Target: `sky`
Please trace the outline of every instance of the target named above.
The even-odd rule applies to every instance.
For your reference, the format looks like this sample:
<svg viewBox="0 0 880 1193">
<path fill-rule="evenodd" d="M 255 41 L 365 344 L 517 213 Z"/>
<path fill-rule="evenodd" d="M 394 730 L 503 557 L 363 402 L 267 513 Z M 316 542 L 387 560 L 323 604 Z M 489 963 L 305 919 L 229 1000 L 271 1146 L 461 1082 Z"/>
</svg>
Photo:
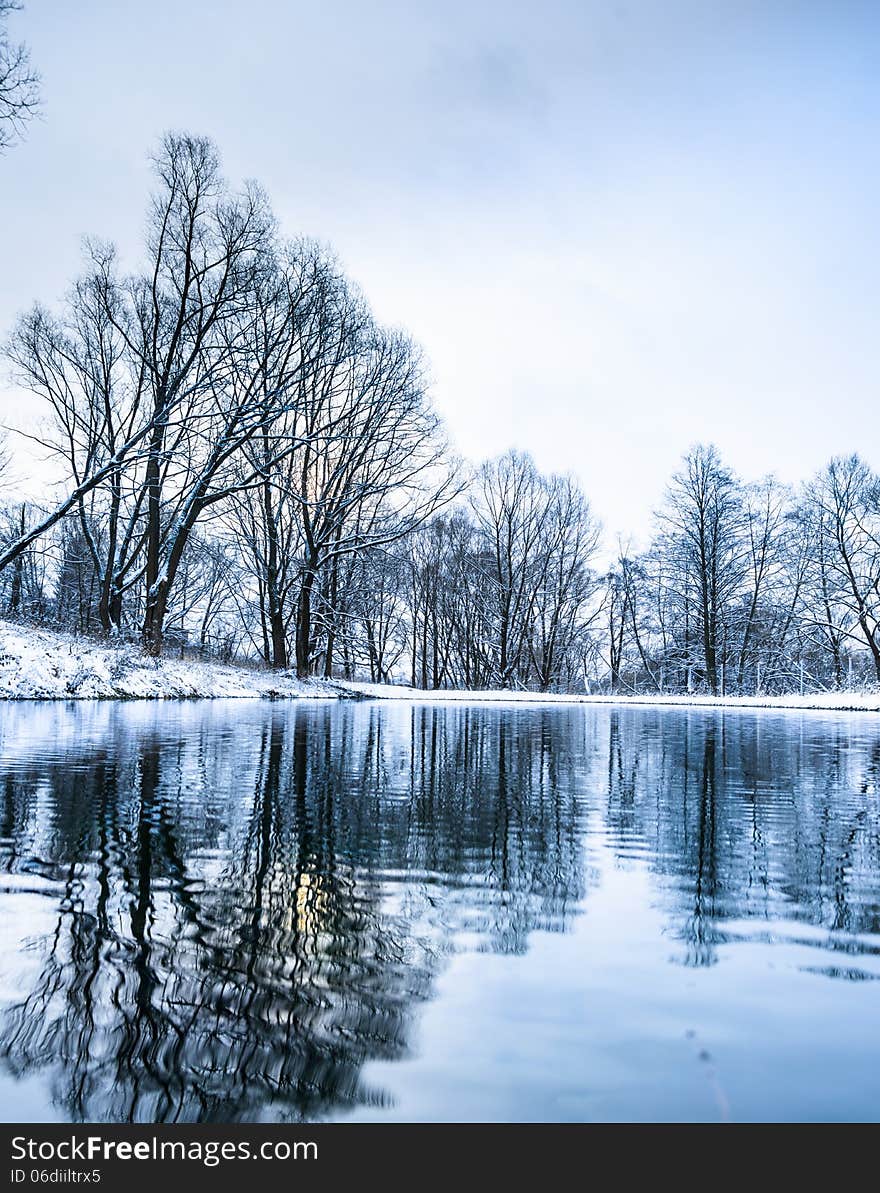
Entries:
<svg viewBox="0 0 880 1193">
<path fill-rule="evenodd" d="M 574 472 L 612 539 L 618 534 L 644 542 L 668 479 L 689 444 L 713 441 L 729 464 L 748 479 L 773 471 L 786 482 L 807 477 L 833 453 L 858 451 L 880 468 L 878 269 L 880 242 L 880 4 L 850 0 L 545 0 L 541 5 L 510 0 L 324 0 L 319 4 L 288 0 L 153 0 L 148 4 L 103 0 L 31 0 L 12 20 L 12 34 L 27 41 L 44 81 L 45 109 L 23 143 L 0 157 L 0 336 L 33 300 L 57 301 L 78 271 L 84 235 L 115 240 L 127 265 L 137 266 L 150 184 L 149 157 L 165 130 L 187 130 L 216 140 L 230 181 L 255 178 L 267 189 L 283 232 L 329 242 L 382 321 L 406 327 L 426 350 L 435 400 L 460 454 L 477 461 L 515 447 L 531 452 L 541 470 Z M 0 419 L 15 424 L 35 417 L 34 401 L 1 378 Z M 23 488 L 38 484 L 42 468 L 26 464 Z"/>
</svg>

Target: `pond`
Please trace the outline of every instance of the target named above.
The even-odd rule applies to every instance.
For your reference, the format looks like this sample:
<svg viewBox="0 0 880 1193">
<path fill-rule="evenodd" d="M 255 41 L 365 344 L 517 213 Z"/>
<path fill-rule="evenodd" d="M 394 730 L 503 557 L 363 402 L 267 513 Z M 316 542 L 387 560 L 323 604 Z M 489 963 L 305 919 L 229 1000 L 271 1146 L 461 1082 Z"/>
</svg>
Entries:
<svg viewBox="0 0 880 1193">
<path fill-rule="evenodd" d="M 4 1121 L 441 1121 L 877 1119 L 880 1093 L 880 718 L 872 716 L 590 706 L 450 705 L 319 701 L 10 704 L 0 709 L 0 1114 Z"/>
</svg>

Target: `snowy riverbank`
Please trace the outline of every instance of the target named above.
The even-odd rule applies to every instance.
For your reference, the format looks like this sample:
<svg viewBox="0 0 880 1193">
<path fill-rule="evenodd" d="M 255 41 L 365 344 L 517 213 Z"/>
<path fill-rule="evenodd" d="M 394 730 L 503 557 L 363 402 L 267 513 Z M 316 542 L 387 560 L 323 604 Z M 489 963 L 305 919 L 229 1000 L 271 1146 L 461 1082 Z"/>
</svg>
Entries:
<svg viewBox="0 0 880 1193">
<path fill-rule="evenodd" d="M 150 660 L 134 646 L 115 646 L 50 631 L 0 621 L 0 700 L 252 698 L 343 698 L 442 703 L 599 704 L 646 706 L 721 707 L 880 712 L 880 693 L 842 692 L 779 696 L 732 696 L 724 697 L 657 695 L 607 697 L 582 694 L 549 694 L 509 691 L 426 691 L 407 687 L 340 681 L 301 681 L 291 674 L 252 668 L 169 658 Z"/>
<path fill-rule="evenodd" d="M 334 685 L 342 695 L 350 694 L 354 697 L 387 700 L 451 703 L 457 702 L 478 703 L 495 702 L 525 704 L 594 704 L 636 706 L 675 706 L 679 707 L 781 709 L 880 712 L 880 692 L 834 692 L 769 696 L 735 696 L 715 697 L 700 695 L 649 694 L 633 696 L 620 695 L 558 694 L 516 691 L 469 691 L 455 690 L 433 691 L 400 686 L 353 683 L 336 680 Z"/>
<path fill-rule="evenodd" d="M 305 683 L 290 675 L 257 669 L 170 658 L 152 660 L 143 655 L 136 646 L 116 646 L 45 630 L 0 621 L 0 699 L 23 700 L 115 699 L 261 698 L 320 697 L 336 698 L 339 694 L 332 686 L 319 682 Z"/>
</svg>

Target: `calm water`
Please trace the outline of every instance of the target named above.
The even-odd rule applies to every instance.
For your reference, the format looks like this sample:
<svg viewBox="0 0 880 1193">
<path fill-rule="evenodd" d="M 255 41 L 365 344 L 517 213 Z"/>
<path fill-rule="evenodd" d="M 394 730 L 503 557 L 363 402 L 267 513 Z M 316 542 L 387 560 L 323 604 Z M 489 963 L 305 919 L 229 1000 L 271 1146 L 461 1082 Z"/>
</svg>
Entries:
<svg viewBox="0 0 880 1193">
<path fill-rule="evenodd" d="M 11 705 L 0 709 L 0 1119 L 299 1120 L 877 1119 L 880 1104 L 880 719 L 870 716 L 562 707 L 217 702 L 188 704 Z"/>
</svg>

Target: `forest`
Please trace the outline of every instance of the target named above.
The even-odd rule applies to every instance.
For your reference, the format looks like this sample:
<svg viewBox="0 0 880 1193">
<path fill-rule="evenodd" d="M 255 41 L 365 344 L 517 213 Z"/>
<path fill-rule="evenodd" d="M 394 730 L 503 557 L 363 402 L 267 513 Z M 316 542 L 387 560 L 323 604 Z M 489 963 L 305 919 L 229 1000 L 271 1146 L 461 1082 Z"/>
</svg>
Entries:
<svg viewBox="0 0 880 1193">
<path fill-rule="evenodd" d="M 473 465 L 456 457 L 431 398 L 426 361 L 406 331 L 382 326 L 327 246 L 282 236 L 261 188 L 227 184 L 214 143 L 191 135 L 168 135 L 156 155 L 140 269 L 127 273 L 111 243 L 87 241 L 82 271 L 58 303 L 36 303 L 22 315 L 3 345 L 10 379 L 28 401 L 0 460 L 0 614 L 11 620 L 139 645 L 152 658 L 170 652 L 320 676 L 440 688 L 656 693 L 761 694 L 864 688 L 880 684 L 880 477 L 857 455 L 835 459 L 800 486 L 737 477 L 713 445 L 695 444 L 686 450 L 654 517 L 654 535 L 644 550 L 621 541 L 610 551 L 587 496 L 571 475 L 544 475 L 524 451 Z M 13 495 L 20 476 L 18 442 L 50 460 L 51 497 L 35 503 Z"/>
</svg>

